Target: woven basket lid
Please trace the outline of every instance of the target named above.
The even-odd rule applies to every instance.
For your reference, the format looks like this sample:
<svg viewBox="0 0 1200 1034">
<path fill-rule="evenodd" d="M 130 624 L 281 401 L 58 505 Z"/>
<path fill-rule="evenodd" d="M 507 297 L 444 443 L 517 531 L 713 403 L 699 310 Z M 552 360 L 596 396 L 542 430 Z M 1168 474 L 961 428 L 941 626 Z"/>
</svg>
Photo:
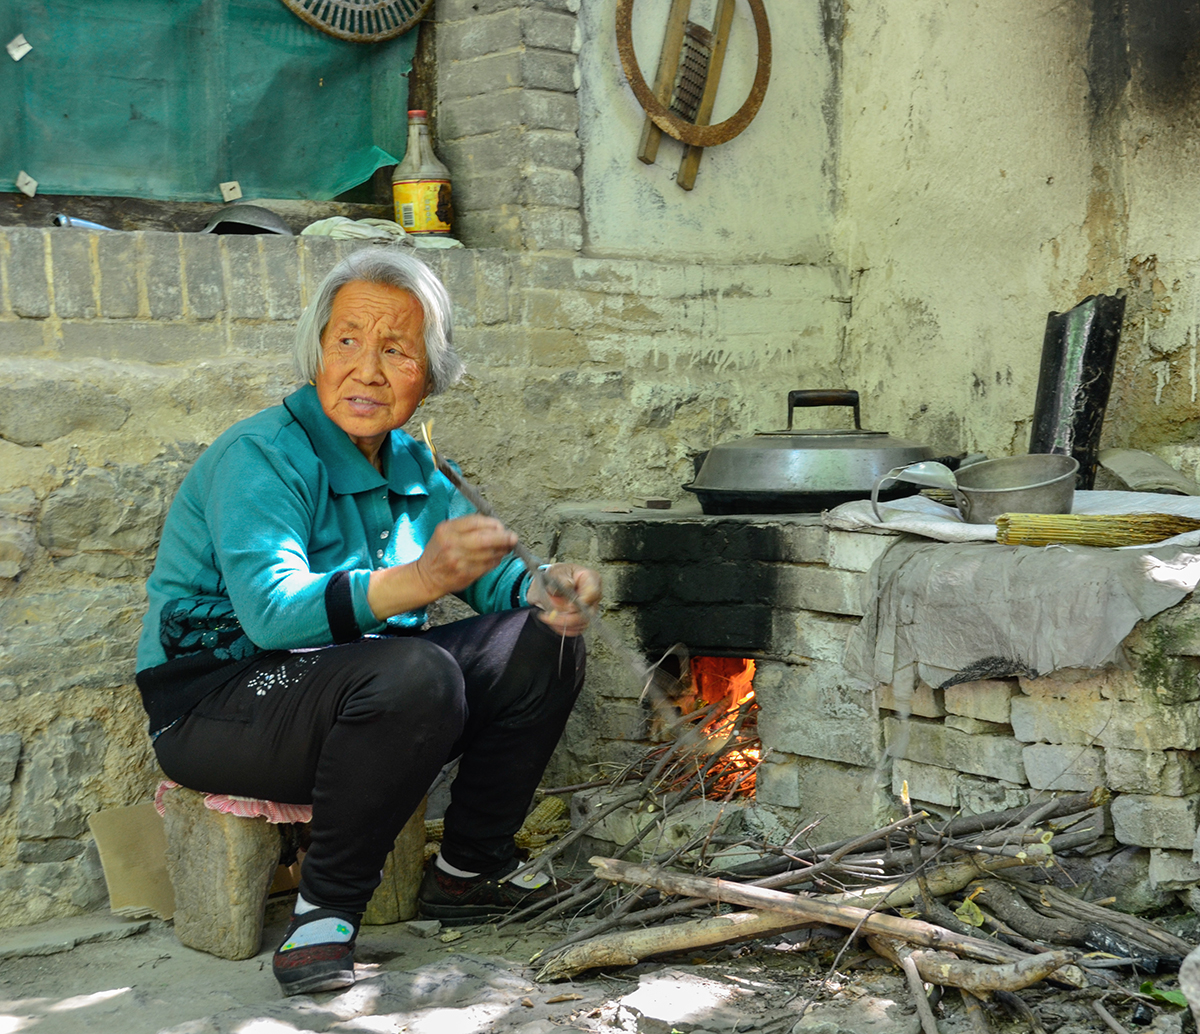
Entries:
<svg viewBox="0 0 1200 1034">
<path fill-rule="evenodd" d="M 361 43 L 372 43 L 384 41 L 402 34 L 418 22 L 432 4 L 434 0 L 280 0 L 286 7 L 303 20 L 318 29 L 339 39 Z"/>
</svg>

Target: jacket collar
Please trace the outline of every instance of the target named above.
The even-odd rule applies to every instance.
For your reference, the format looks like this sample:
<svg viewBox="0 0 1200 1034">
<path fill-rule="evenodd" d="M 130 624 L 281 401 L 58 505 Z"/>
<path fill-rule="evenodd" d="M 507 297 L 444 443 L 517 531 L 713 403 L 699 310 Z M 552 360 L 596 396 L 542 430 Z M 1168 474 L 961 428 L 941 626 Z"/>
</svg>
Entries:
<svg viewBox="0 0 1200 1034">
<path fill-rule="evenodd" d="M 426 450 L 403 431 L 395 430 L 390 433 L 381 448 L 383 475 L 364 457 L 345 432 L 325 415 L 314 386 L 306 384 L 284 400 L 284 406 L 306 432 L 314 452 L 327 469 L 331 489 L 338 495 L 350 495 L 386 486 L 398 495 L 428 495 L 427 481 L 434 473 L 433 463 Z"/>
</svg>

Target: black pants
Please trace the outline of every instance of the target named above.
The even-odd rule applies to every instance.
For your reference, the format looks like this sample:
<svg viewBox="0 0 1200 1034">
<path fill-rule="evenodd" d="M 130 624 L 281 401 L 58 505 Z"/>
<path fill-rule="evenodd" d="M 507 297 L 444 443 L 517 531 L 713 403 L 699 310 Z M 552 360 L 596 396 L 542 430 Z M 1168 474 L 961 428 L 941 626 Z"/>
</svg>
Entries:
<svg viewBox="0 0 1200 1034">
<path fill-rule="evenodd" d="M 461 756 L 446 816 L 442 854 L 450 864 L 467 871 L 492 872 L 507 863 L 515 853 L 512 837 L 520 825 L 580 689 L 585 668 L 582 640 L 560 638 L 528 610 L 515 610 L 455 622 L 411 636 L 374 638 L 306 653 L 272 653 L 205 698 L 190 714 L 158 737 L 154 746 L 164 772 L 178 783 L 201 792 L 223 793 L 313 806 L 312 841 L 301 872 L 301 894 L 317 906 L 361 913 L 379 882 L 382 866 L 399 832 L 444 764 Z"/>
</svg>

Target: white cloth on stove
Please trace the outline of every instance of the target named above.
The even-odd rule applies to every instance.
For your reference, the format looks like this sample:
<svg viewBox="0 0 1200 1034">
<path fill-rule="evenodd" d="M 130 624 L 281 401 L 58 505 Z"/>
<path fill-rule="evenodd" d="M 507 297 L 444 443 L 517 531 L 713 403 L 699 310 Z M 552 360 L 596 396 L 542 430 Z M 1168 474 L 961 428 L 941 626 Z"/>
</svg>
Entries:
<svg viewBox="0 0 1200 1034">
<path fill-rule="evenodd" d="M 1044 547 L 1010 546 L 984 542 L 936 543 L 903 536 L 872 566 L 864 598 L 864 617 L 849 637 L 844 665 L 851 673 L 893 686 L 900 700 L 913 690 L 917 676 L 932 686 L 941 686 L 967 670 L 984 672 L 974 678 L 1021 673 L 1040 676 L 1061 668 L 1097 668 L 1124 661 L 1120 644 L 1136 624 L 1179 602 L 1200 583 L 1200 555 L 1178 544 L 1115 549 L 1061 545 Z M 1184 497 L 1154 496 L 1155 500 L 1173 501 Z M 1129 493 L 1078 493 L 1084 495 L 1133 495 Z"/>
<path fill-rule="evenodd" d="M 879 504 L 883 522 L 876 519 L 869 499 L 848 502 L 822 514 L 823 523 L 829 528 L 847 531 L 882 529 L 913 534 L 945 542 L 995 541 L 997 532 L 996 524 L 971 524 L 964 522 L 956 509 L 920 495 L 915 495 Z M 1111 514 L 1164 513 L 1200 518 L 1200 497 L 1114 491 L 1076 491 L 1072 513 L 1078 514 Z M 1200 545 L 1200 530 L 1164 540 L 1166 544 Z"/>
</svg>

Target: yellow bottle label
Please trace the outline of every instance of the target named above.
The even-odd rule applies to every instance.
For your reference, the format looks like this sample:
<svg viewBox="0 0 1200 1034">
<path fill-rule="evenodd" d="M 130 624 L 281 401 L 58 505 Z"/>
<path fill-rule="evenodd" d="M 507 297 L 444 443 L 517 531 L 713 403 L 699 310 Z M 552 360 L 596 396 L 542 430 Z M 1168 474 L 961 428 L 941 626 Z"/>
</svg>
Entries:
<svg viewBox="0 0 1200 1034">
<path fill-rule="evenodd" d="M 428 233 L 449 233 L 452 221 L 451 188 L 449 180 L 418 180 L 393 183 L 395 219 L 407 232 L 415 234 Z"/>
</svg>

